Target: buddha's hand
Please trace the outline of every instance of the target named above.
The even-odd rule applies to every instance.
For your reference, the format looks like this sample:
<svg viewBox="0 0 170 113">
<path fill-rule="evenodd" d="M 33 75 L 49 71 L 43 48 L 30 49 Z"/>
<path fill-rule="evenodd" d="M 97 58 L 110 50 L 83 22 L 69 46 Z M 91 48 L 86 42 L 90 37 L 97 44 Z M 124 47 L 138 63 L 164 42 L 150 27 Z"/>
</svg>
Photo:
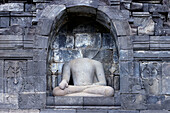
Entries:
<svg viewBox="0 0 170 113">
<path fill-rule="evenodd" d="M 60 84 L 59 83 L 59 88 L 63 90 L 68 87 L 68 84 L 66 80 L 62 80 Z"/>
</svg>

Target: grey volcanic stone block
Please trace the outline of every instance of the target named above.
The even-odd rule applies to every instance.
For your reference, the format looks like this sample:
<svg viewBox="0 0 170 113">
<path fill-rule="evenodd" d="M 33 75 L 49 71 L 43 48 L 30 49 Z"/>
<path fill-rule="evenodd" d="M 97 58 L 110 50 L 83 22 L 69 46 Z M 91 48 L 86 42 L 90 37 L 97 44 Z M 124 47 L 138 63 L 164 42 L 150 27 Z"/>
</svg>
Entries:
<svg viewBox="0 0 170 113">
<path fill-rule="evenodd" d="M 25 4 L 25 11 L 30 12 L 36 11 L 36 6 L 33 4 Z"/>
<path fill-rule="evenodd" d="M 9 17 L 0 17 L 0 27 L 9 27 L 9 21 L 10 23 Z"/>
<path fill-rule="evenodd" d="M 107 113 L 107 110 L 77 110 L 77 112 L 75 113 Z"/>
<path fill-rule="evenodd" d="M 45 49 L 40 49 L 36 50 L 37 49 L 33 50 L 34 54 L 33 52 L 34 55 L 33 60 L 36 61 L 45 61 L 47 58 L 47 50 Z"/>
<path fill-rule="evenodd" d="M 82 56 L 81 52 L 78 50 L 74 50 L 76 49 L 72 50 L 56 50 L 52 51 L 54 52 L 54 61 L 57 62 L 67 62 L 73 59 L 77 58 L 81 58 Z"/>
<path fill-rule="evenodd" d="M 38 113 L 41 112 L 37 109 L 36 111 L 36 109 L 34 110 L 23 110 L 20 109 L 16 110 L 9 110 L 9 113 Z"/>
<path fill-rule="evenodd" d="M 46 77 L 44 76 L 32 76 L 28 77 L 24 77 L 23 79 L 23 82 L 21 91 L 24 92 L 45 92 L 46 90 Z"/>
<path fill-rule="evenodd" d="M 134 3 L 133 1 L 131 5 L 130 8 L 131 6 L 130 10 L 142 10 L 143 8 L 143 4 L 141 3 Z"/>
<path fill-rule="evenodd" d="M 100 33 L 92 34 L 87 33 L 84 33 L 80 34 L 75 34 L 75 47 L 78 48 L 100 48 L 101 46 L 101 34 Z"/>
<path fill-rule="evenodd" d="M 9 25 L 19 25 L 23 27 L 30 26 L 32 25 L 32 17 L 11 17 L 11 24 Z"/>
<path fill-rule="evenodd" d="M 52 25 L 53 25 L 53 20 L 47 19 L 40 19 L 38 22 L 37 32 L 38 34 L 46 36 L 50 34 Z"/>
<path fill-rule="evenodd" d="M 133 62 L 128 62 L 130 61 L 126 62 L 120 62 L 120 75 L 123 76 L 132 76 L 133 74 L 133 66 L 134 68 L 133 64 L 134 66 Z"/>
<path fill-rule="evenodd" d="M 128 60 L 132 61 L 133 59 L 133 50 L 121 50 L 119 51 L 120 59 L 118 60 L 125 61 L 130 61 Z"/>
<path fill-rule="evenodd" d="M 45 107 L 46 103 L 46 96 L 45 92 L 42 92 L 38 93 L 30 93 L 26 94 L 28 93 L 24 94 L 24 93 L 19 94 L 19 108 L 22 109 L 43 109 Z"/>
<path fill-rule="evenodd" d="M 109 112 L 107 113 L 139 113 L 139 111 L 135 110 L 137 111 L 133 110 L 135 111 L 131 110 L 109 110 Z"/>
<path fill-rule="evenodd" d="M 34 46 L 35 48 L 44 49 L 48 48 L 48 37 L 44 36 L 37 36 L 35 37 Z"/>
<path fill-rule="evenodd" d="M 115 104 L 114 99 L 114 97 L 83 97 L 83 102 L 84 100 L 83 105 L 86 106 L 113 106 Z"/>
<path fill-rule="evenodd" d="M 98 10 L 103 12 L 107 14 L 107 16 L 111 19 L 123 20 L 127 18 L 129 18 L 125 16 L 122 12 L 123 11 L 118 10 L 113 7 L 109 6 L 100 6 L 99 5 Z"/>
<path fill-rule="evenodd" d="M 87 16 L 87 15 L 90 16 L 94 16 L 96 13 L 96 9 L 94 8 L 87 7 L 85 6 L 84 8 L 84 6 L 80 8 L 81 7 L 75 7 L 77 6 L 73 7 L 70 7 L 66 6 L 68 7 L 67 10 L 68 13 L 76 13 L 76 15 L 80 15 L 81 12 L 81 15 L 84 14 Z M 84 0 L 80 0 L 79 2 L 83 1 Z M 86 0 L 88 1 L 90 0 Z M 86 3 L 87 3 L 87 2 L 86 1 Z"/>
<path fill-rule="evenodd" d="M 40 110 L 40 113 L 76 113 L 76 110 L 74 109 L 67 109 L 69 110 L 65 109 L 58 109 L 60 110 L 54 109 L 44 109 Z"/>
<path fill-rule="evenodd" d="M 167 5 L 155 4 L 149 4 L 149 12 L 156 12 L 154 11 L 159 12 L 168 12 L 168 8 Z"/>
<path fill-rule="evenodd" d="M 154 35 L 155 24 L 153 20 L 152 19 L 148 19 L 148 20 L 142 22 L 142 25 L 138 27 L 138 34 L 141 35 Z"/>
<path fill-rule="evenodd" d="M 53 43 L 53 47 L 54 49 L 65 48 L 74 48 L 74 41 L 75 43 L 74 36 L 72 35 L 61 34 L 57 35 L 54 42 Z"/>
<path fill-rule="evenodd" d="M 57 16 L 58 20 L 62 15 L 64 12 L 62 12 L 66 9 L 65 5 L 50 5 L 48 6 L 44 9 L 42 13 L 41 18 L 45 18 L 50 20 L 54 20 Z"/>
<path fill-rule="evenodd" d="M 8 3 L 0 5 L 0 11 L 24 11 L 24 4 L 22 3 Z"/>
<path fill-rule="evenodd" d="M 146 102 L 146 96 L 141 94 L 121 94 L 121 104 L 123 109 L 130 109 L 134 110 L 139 109 L 147 109 Z"/>
<path fill-rule="evenodd" d="M 140 59 L 145 58 L 164 58 L 169 57 L 170 53 L 169 51 L 135 51 L 134 53 L 134 57 L 138 58 L 142 58 Z"/>
<path fill-rule="evenodd" d="M 166 63 L 166 62 L 162 64 L 162 75 L 168 77 L 170 76 L 170 69 L 169 71 L 170 67 L 170 63 Z"/>
<path fill-rule="evenodd" d="M 162 102 L 166 99 L 165 98 L 164 96 L 147 96 L 147 108 L 150 110 L 162 110 L 163 108 Z"/>
<path fill-rule="evenodd" d="M 163 102 L 162 100 L 162 105 L 163 109 L 168 110 L 170 110 L 170 106 L 169 108 L 170 104 L 170 100 L 168 95 Z"/>
<path fill-rule="evenodd" d="M 167 110 L 144 110 L 140 111 L 140 113 L 169 113 L 169 111 Z"/>
<path fill-rule="evenodd" d="M 2 109 L 1 108 L 0 113 L 9 113 L 9 110 L 7 109 Z"/>
<path fill-rule="evenodd" d="M 74 106 L 82 106 L 83 104 L 83 97 L 74 97 L 60 96 L 56 96 L 55 99 L 55 105 L 60 106 L 71 106 L 69 105 Z"/>
<path fill-rule="evenodd" d="M 168 75 L 167 77 L 165 76 L 163 77 L 162 78 L 162 94 L 170 94 L 170 86 L 169 82 L 170 78 Z"/>
<path fill-rule="evenodd" d="M 119 44 L 120 48 L 121 49 L 125 50 L 132 49 L 132 42 L 131 37 L 127 37 L 129 36 L 125 37 L 118 37 Z"/>
<path fill-rule="evenodd" d="M 0 109 L 18 109 L 18 94 L 3 93 L 2 93 L 0 93 Z"/>
<path fill-rule="evenodd" d="M 114 49 L 115 47 L 115 43 L 113 37 L 112 38 L 111 34 L 107 33 L 103 33 L 102 40 L 102 48 L 109 49 Z"/>
<path fill-rule="evenodd" d="M 117 36 L 127 36 L 131 35 L 131 31 L 129 23 L 127 21 L 117 20 L 112 20 L 113 26 L 114 27 L 115 27 L 116 32 Z"/>
<path fill-rule="evenodd" d="M 34 62 L 34 76 L 45 76 L 46 74 L 46 61 L 38 61 Z"/>
<path fill-rule="evenodd" d="M 93 59 L 97 60 L 101 62 L 110 63 L 113 61 L 113 51 L 108 49 L 101 50 L 99 51 L 97 50 L 93 50 L 91 51 L 87 49 L 88 50 L 84 50 L 83 53 L 83 57 L 89 56 L 87 57 L 90 58 L 95 58 Z M 91 54 L 90 53 L 90 52 L 95 52 Z"/>
<path fill-rule="evenodd" d="M 47 100 L 46 98 L 47 101 L 46 102 L 47 106 L 55 106 L 55 97 L 53 96 L 47 96 Z"/>
</svg>

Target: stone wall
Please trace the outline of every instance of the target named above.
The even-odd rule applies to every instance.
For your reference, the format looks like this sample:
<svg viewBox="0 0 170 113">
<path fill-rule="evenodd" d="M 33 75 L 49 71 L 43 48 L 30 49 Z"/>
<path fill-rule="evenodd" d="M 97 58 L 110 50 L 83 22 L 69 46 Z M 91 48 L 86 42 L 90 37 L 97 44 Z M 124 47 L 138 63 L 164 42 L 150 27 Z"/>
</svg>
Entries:
<svg viewBox="0 0 170 113">
<path fill-rule="evenodd" d="M 0 11 L 0 95 L 0 112 L 7 113 L 25 112 L 30 113 L 62 112 L 85 113 L 95 112 L 100 113 L 153 113 L 168 113 L 170 109 L 170 87 L 169 83 L 170 77 L 169 71 L 170 63 L 170 0 L 110 0 L 41 0 L 25 1 L 27 0 L 15 1 L 9 0 L 9 3 L 5 3 L 1 0 Z M 47 106 L 46 100 L 50 95 L 52 88 L 51 75 L 54 75 L 49 72 L 49 66 L 54 63 L 54 71 L 58 70 L 60 76 L 58 80 L 61 80 L 61 70 L 64 62 L 71 59 L 70 56 L 74 57 L 85 55 L 78 51 L 86 51 L 86 53 L 93 51 L 90 56 L 87 53 L 87 58 L 93 56 L 99 49 L 104 51 L 95 59 L 102 62 L 105 66 L 105 72 L 107 76 L 112 75 L 116 78 L 107 80 L 109 86 L 110 85 L 116 89 L 115 98 L 119 106 L 102 106 L 98 107 L 93 105 L 92 108 L 85 106 L 74 107 L 72 106 L 52 106 L 54 107 Z M 84 23 L 71 31 L 66 29 L 63 25 L 67 26 L 68 21 L 74 22 L 69 16 L 79 16 L 87 17 L 92 21 L 88 25 Z M 112 69 L 112 64 L 116 64 L 119 69 L 112 73 L 108 70 Z M 111 54 L 106 51 L 111 51 Z M 96 22 L 98 24 L 92 24 Z M 98 45 L 102 45 L 102 48 Z"/>
</svg>

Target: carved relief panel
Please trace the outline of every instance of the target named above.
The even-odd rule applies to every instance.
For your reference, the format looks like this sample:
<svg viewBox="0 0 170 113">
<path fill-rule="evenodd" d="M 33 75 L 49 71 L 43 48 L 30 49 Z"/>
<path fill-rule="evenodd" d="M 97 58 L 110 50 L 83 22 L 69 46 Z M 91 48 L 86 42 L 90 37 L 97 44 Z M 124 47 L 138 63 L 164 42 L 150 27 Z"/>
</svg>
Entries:
<svg viewBox="0 0 170 113">
<path fill-rule="evenodd" d="M 26 61 L 24 60 L 17 61 L 13 60 L 5 60 L 4 66 L 4 70 L 5 86 L 5 92 L 8 93 L 16 93 L 20 91 L 21 89 L 23 80 L 22 77 L 26 75 Z"/>
<path fill-rule="evenodd" d="M 161 67 L 162 69 L 161 64 L 160 62 L 142 62 L 140 63 L 141 69 L 141 75 L 142 81 L 147 95 L 148 94 L 156 94 L 154 95 L 160 94 L 161 90 L 160 92 L 161 89 L 160 87 L 161 85 L 161 74 L 162 76 Z"/>
</svg>

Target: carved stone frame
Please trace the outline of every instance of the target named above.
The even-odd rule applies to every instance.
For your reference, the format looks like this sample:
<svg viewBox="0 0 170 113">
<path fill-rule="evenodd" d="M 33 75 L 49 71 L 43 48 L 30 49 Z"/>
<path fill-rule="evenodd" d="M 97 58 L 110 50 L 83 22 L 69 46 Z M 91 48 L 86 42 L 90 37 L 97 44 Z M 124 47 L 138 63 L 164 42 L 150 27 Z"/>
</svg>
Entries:
<svg viewBox="0 0 170 113">
<path fill-rule="evenodd" d="M 119 55 L 119 68 L 123 68 L 128 63 L 133 63 L 133 56 L 131 56 L 133 52 L 130 36 L 131 35 L 131 31 L 127 18 L 125 13 L 120 11 L 120 10 L 115 9 L 111 9 L 114 7 L 108 6 L 100 6 L 100 3 L 96 4 L 92 3 L 96 1 L 94 0 L 89 0 L 92 2 L 83 2 L 80 4 L 75 2 L 70 2 L 72 4 L 68 4 L 69 2 L 66 4 L 61 5 L 55 4 L 57 5 L 50 5 L 45 8 L 42 13 L 39 19 L 38 20 L 38 24 L 37 28 L 36 39 L 39 40 L 43 41 L 44 45 L 45 45 L 44 48 L 48 59 L 48 49 L 53 39 L 52 39 L 63 25 L 67 22 L 67 14 L 70 13 L 80 13 L 84 15 L 82 16 L 88 16 L 95 15 L 96 17 L 96 21 L 98 22 L 107 28 L 110 29 L 110 33 L 115 37 L 115 41 Z M 122 70 L 120 70 L 120 85 L 121 83 L 121 79 L 124 79 L 124 74 Z M 47 105 L 54 105 L 49 103 L 48 104 L 48 100 L 53 101 L 57 101 L 55 100 L 51 100 L 51 98 L 47 98 Z M 123 93 L 123 89 L 122 91 L 121 88 L 124 89 L 124 85 L 120 88 L 120 92 Z M 46 60 L 46 67 L 48 64 L 48 60 Z M 131 72 L 132 69 L 126 71 Z M 121 43 L 124 42 L 123 44 Z M 46 72 L 47 74 L 47 69 Z"/>
</svg>

